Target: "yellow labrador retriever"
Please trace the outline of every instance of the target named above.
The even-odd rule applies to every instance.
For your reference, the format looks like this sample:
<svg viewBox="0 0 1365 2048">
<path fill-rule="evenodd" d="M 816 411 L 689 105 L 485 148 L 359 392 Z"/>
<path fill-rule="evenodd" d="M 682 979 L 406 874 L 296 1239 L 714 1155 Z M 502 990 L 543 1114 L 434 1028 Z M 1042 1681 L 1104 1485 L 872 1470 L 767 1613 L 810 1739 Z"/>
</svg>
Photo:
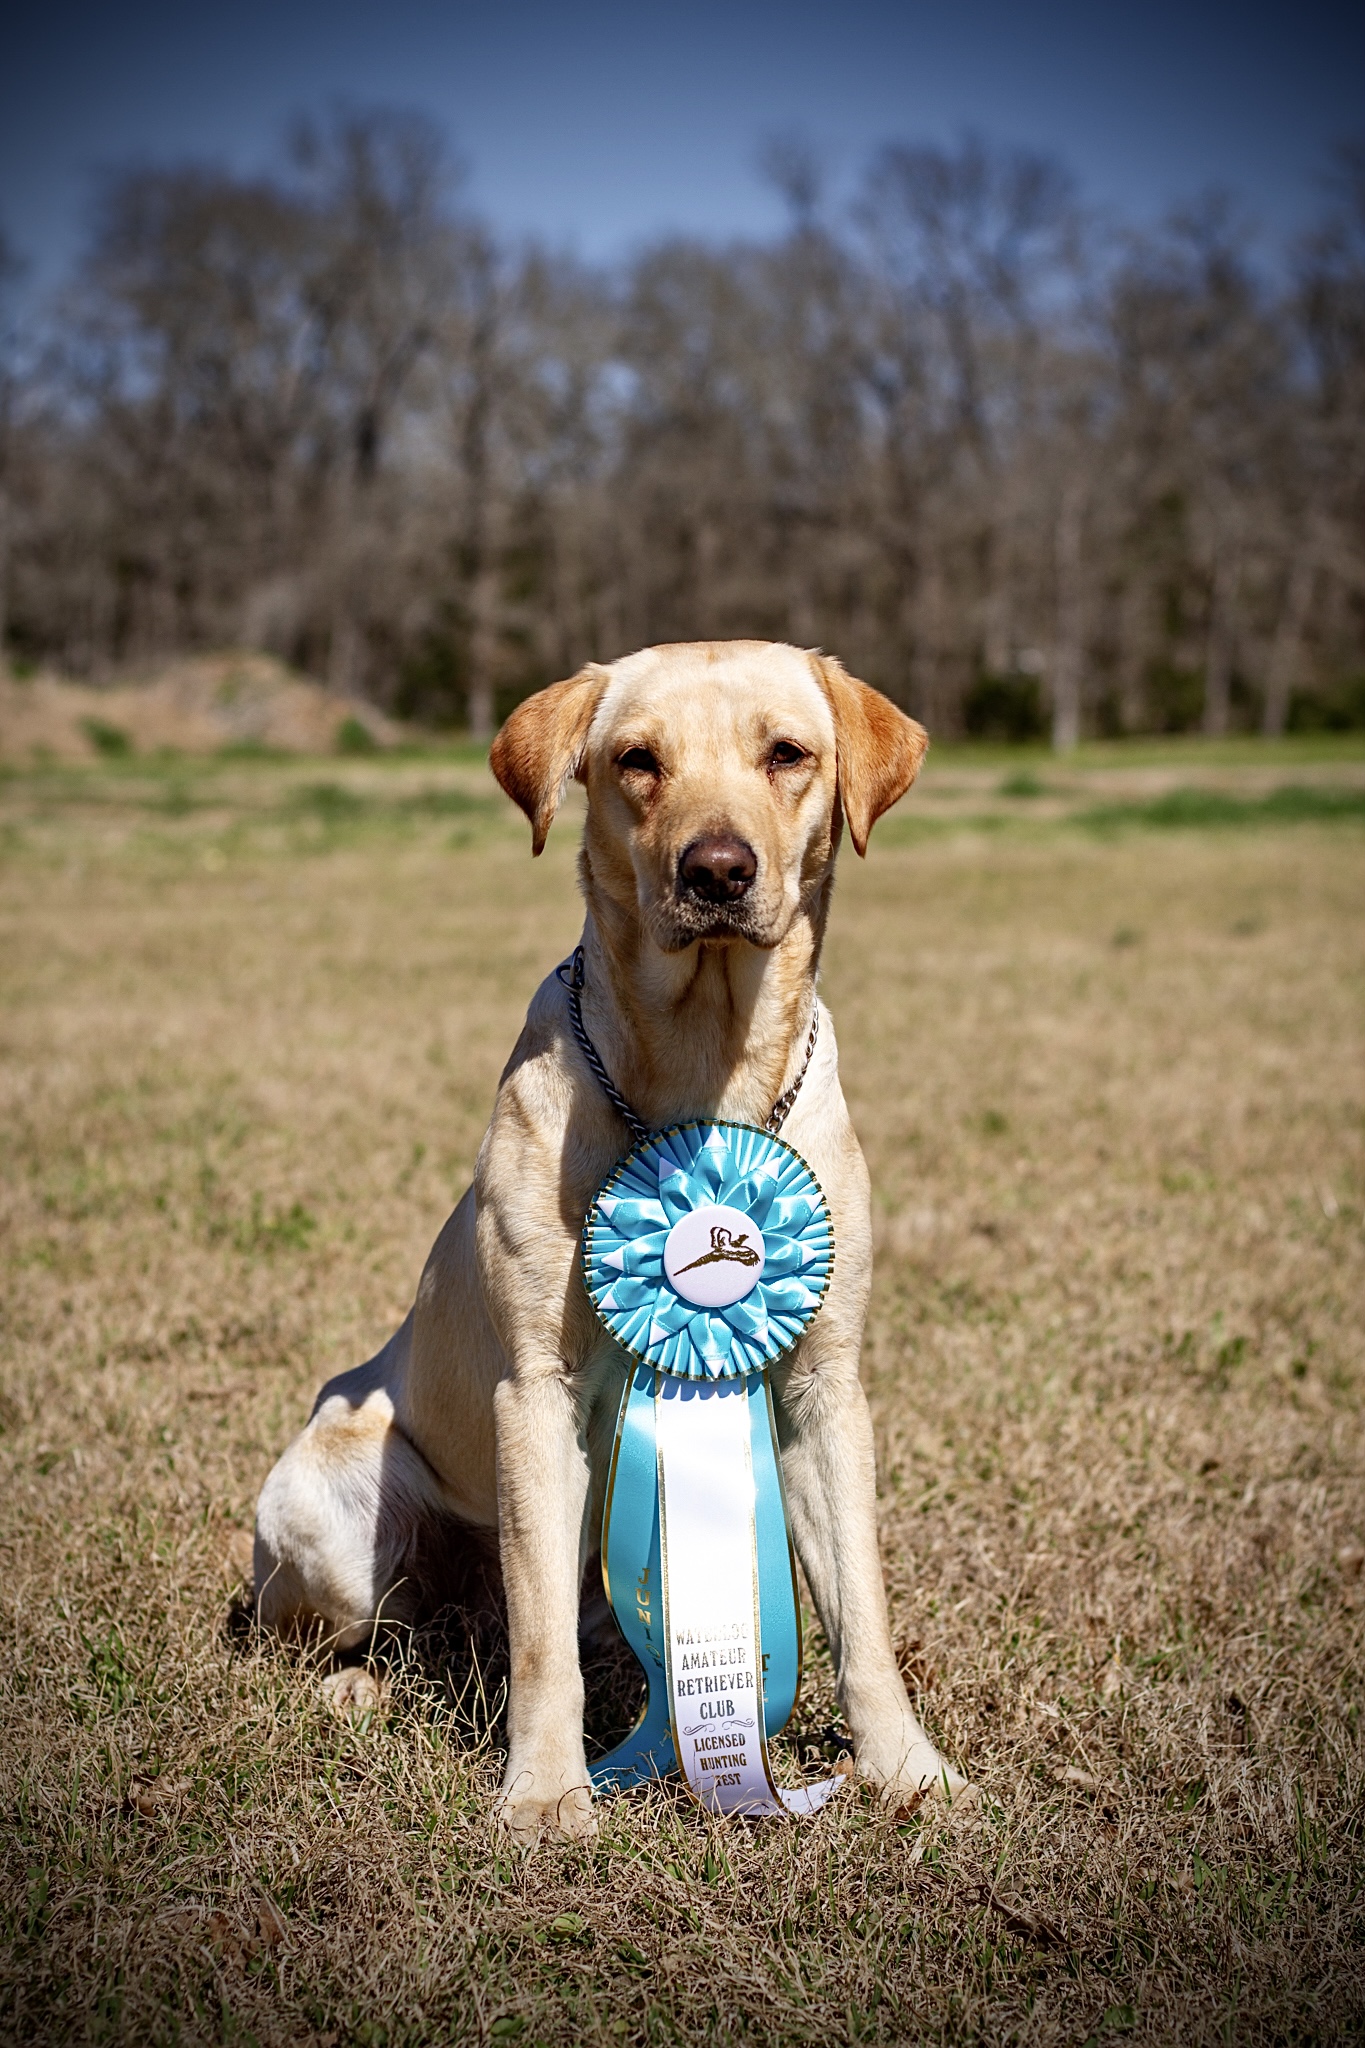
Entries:
<svg viewBox="0 0 1365 2048">
<path fill-rule="evenodd" d="M 507 1598 L 511 1664 L 504 1822 L 525 1841 L 547 1828 L 581 1837 L 594 1829 L 583 1739 L 578 1627 L 585 1566 L 599 1544 L 605 1479 L 626 1362 L 597 1324 L 582 1287 L 578 1239 L 590 1199 L 628 1144 L 627 1131 L 572 1036 L 565 988 L 552 972 L 537 991 L 500 1086 L 473 1183 L 433 1246 L 409 1317 L 377 1357 L 324 1385 L 308 1425 L 269 1474 L 258 1505 L 255 1558 L 258 1616 L 267 1628 L 322 1628 L 340 1649 L 364 1643 L 379 1620 L 407 1621 L 441 1588 L 422 1584 L 422 1559 L 439 1553 L 441 1530 L 496 1531 Z M 658 646 L 544 689 L 513 712 L 491 751 L 496 778 L 528 815 L 539 854 L 569 776 L 586 784 L 589 808 L 581 855 L 585 1025 L 621 1095 L 651 1128 L 705 1116 L 761 1123 L 802 1072 L 841 828 L 862 855 L 874 822 L 913 782 L 927 743 L 923 730 L 832 659 L 784 645 L 745 641 Z M 857 1369 L 871 1272 L 868 1176 L 839 1085 L 834 1030 L 821 1009 L 816 1047 L 783 1133 L 812 1166 L 830 1202 L 839 1254 L 823 1312 L 774 1375 L 783 1467 L 798 1553 L 829 1641 L 859 1770 L 896 1799 L 934 1784 L 959 1785 L 914 1718 L 891 1646 L 876 1535 L 873 1439 Z"/>
</svg>

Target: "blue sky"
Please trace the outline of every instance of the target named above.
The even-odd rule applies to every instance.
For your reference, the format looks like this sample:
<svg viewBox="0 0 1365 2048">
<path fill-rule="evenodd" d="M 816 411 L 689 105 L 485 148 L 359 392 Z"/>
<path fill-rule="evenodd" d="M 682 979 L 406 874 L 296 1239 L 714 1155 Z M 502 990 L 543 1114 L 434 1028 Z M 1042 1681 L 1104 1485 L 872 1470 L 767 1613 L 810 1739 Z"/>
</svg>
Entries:
<svg viewBox="0 0 1365 2048">
<path fill-rule="evenodd" d="M 770 229 L 781 209 L 755 169 L 764 136 L 799 131 L 827 155 L 839 190 L 878 142 L 905 137 L 950 141 L 966 127 L 1062 154 L 1095 202 L 1144 218 L 1211 184 L 1233 189 L 1272 235 L 1294 229 L 1317 205 L 1316 176 L 1332 143 L 1365 130 L 1365 7 L 1146 3 L 1142 5 L 876 3 L 872 0 L 736 4 L 485 4 L 292 0 L 98 6 L 32 0 L 0 44 L 0 221 L 44 282 L 55 280 L 80 246 L 93 169 L 123 159 L 215 158 L 245 168 L 267 161 L 290 114 L 340 101 L 418 106 L 440 120 L 470 165 L 469 196 L 502 227 L 605 258 L 670 228 L 721 236 Z"/>
</svg>

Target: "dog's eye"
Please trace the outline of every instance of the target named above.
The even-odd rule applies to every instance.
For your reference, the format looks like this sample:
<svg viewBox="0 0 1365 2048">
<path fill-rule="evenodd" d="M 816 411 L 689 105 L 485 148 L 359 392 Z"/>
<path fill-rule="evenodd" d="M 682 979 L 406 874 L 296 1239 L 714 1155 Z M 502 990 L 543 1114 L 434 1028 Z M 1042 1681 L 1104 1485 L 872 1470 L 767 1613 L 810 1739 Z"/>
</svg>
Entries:
<svg viewBox="0 0 1365 2048">
<path fill-rule="evenodd" d="M 641 746 L 633 746 L 624 751 L 617 759 L 617 767 L 626 771 L 656 775 L 660 772 L 658 760 L 648 748 Z"/>
<path fill-rule="evenodd" d="M 773 746 L 769 759 L 769 767 L 780 768 L 794 766 L 807 758 L 806 751 L 795 743 L 788 740 L 780 740 Z"/>
</svg>

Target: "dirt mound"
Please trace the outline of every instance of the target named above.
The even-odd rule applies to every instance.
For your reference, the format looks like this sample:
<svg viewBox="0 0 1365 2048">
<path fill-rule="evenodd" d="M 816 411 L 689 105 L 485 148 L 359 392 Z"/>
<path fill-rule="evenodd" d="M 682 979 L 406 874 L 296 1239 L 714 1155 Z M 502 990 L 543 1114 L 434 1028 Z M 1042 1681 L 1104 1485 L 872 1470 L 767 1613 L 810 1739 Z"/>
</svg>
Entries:
<svg viewBox="0 0 1365 2048">
<path fill-rule="evenodd" d="M 48 756 L 65 759 L 169 749 L 187 753 L 215 752 L 233 745 L 311 753 L 394 744 L 399 728 L 368 704 L 338 696 L 265 654 L 226 653 L 189 658 L 173 663 L 148 679 L 97 688 L 43 673 L 25 681 L 0 673 L 0 755 L 12 760 Z"/>
</svg>

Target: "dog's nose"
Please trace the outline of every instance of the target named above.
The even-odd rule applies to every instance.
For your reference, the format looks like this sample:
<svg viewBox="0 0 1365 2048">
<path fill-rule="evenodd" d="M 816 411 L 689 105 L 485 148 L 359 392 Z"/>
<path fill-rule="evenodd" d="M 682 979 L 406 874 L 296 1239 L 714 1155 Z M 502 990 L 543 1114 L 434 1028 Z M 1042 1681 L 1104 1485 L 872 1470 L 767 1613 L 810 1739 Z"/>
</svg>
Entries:
<svg viewBox="0 0 1365 2048">
<path fill-rule="evenodd" d="M 682 853 L 679 863 L 679 881 L 684 890 L 717 904 L 738 900 L 748 892 L 757 874 L 757 858 L 751 846 L 737 837 L 719 835 L 696 839 Z"/>
</svg>

